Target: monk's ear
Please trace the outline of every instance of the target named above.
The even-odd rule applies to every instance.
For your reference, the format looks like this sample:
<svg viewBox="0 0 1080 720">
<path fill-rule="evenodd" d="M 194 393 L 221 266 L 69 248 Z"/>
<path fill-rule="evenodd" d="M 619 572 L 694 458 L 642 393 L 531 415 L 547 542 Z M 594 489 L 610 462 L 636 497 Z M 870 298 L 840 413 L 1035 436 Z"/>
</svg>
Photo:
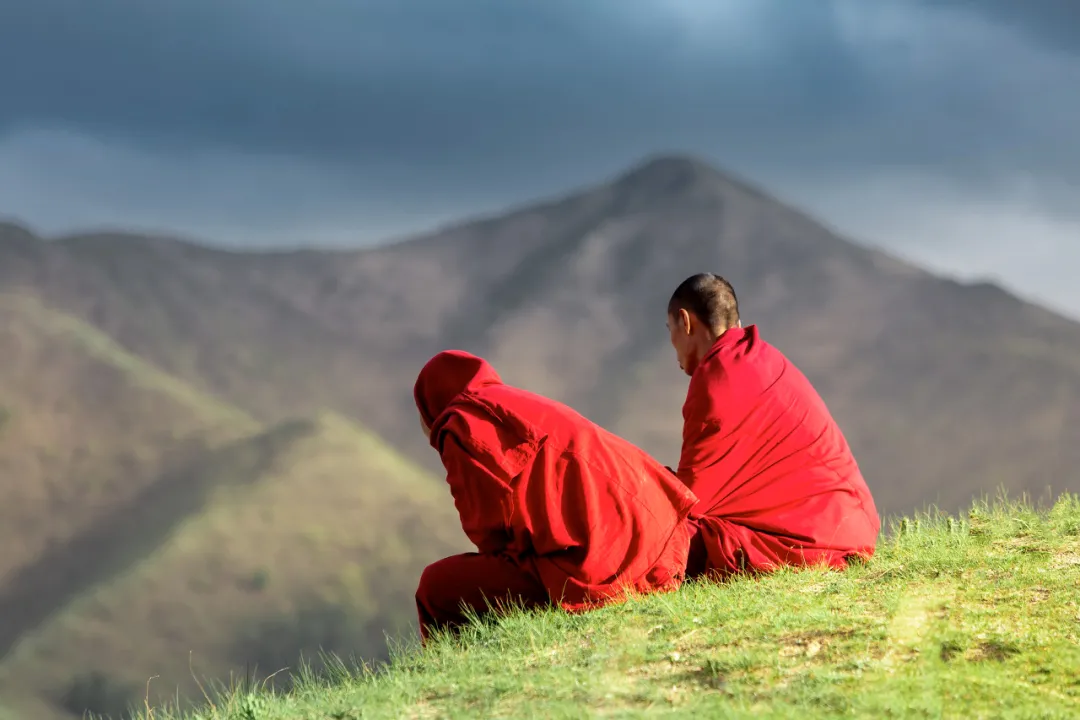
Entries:
<svg viewBox="0 0 1080 720">
<path fill-rule="evenodd" d="M 680 308 L 678 311 L 678 317 L 677 317 L 679 326 L 685 334 L 689 334 L 692 332 L 691 317 L 690 313 L 684 308 Z"/>
</svg>

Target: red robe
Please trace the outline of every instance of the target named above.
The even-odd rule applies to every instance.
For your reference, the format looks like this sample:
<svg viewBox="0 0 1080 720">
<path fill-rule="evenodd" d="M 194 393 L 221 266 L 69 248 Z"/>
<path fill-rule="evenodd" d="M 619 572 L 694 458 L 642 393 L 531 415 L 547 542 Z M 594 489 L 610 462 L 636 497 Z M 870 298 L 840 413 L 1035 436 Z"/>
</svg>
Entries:
<svg viewBox="0 0 1080 720">
<path fill-rule="evenodd" d="M 699 499 L 692 516 L 699 529 L 693 541 L 688 575 L 715 574 L 721 577 L 743 570 L 766 571 L 784 565 L 824 564 L 837 568 L 845 566 L 847 556 L 871 557 L 881 525 L 875 504 L 845 438 L 824 403 L 806 377 L 775 348 L 761 339 L 756 326 L 731 329 L 721 336 L 693 372 L 684 409 L 683 447 L 677 474 Z"/>
<path fill-rule="evenodd" d="M 465 532 L 481 553 L 448 559 L 440 571 L 429 567 L 420 623 L 437 623 L 449 600 L 469 599 L 479 575 L 489 576 L 486 596 L 499 596 L 509 584 L 526 588 L 517 594 L 529 600 L 528 581 L 543 587 L 548 600 L 576 612 L 619 599 L 628 590 L 643 593 L 676 589 L 681 583 L 688 554 L 690 527 L 686 520 L 697 498 L 664 467 L 637 447 L 599 427 L 562 403 L 505 384 L 484 359 L 457 350 L 437 354 L 420 373 L 414 391 L 416 402 L 446 469 L 448 483 Z M 452 572 L 445 567 L 448 560 L 456 566 Z M 456 572 L 461 586 L 452 583 Z"/>
</svg>

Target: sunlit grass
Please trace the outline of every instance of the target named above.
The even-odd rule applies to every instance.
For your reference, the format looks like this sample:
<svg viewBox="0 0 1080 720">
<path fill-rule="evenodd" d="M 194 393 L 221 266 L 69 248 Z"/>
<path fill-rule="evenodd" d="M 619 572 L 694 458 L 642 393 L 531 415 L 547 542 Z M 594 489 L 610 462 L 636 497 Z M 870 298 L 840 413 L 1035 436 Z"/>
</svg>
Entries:
<svg viewBox="0 0 1080 720">
<path fill-rule="evenodd" d="M 288 695 L 244 683 L 206 693 L 208 704 L 196 714 L 182 715 L 159 709 L 149 714 L 160 720 L 245 720 L 480 717 L 522 718 L 675 716 L 698 717 L 1078 717 L 1080 708 L 1080 500 L 1066 494 L 1048 511 L 1018 502 L 982 503 L 963 518 L 928 514 L 894 523 L 872 562 L 843 571 L 789 571 L 722 584 L 693 583 L 672 594 L 650 597 L 577 617 L 558 612 L 522 613 L 476 623 L 457 638 L 443 638 L 422 652 L 416 645 L 396 649 L 391 664 L 377 668 L 337 665 L 329 675 L 306 675 Z"/>
</svg>

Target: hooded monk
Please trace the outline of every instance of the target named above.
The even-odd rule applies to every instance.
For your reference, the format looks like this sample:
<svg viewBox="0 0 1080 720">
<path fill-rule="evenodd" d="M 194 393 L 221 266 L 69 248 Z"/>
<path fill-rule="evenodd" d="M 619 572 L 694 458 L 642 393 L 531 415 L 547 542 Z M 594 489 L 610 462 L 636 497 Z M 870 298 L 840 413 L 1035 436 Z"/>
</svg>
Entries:
<svg viewBox="0 0 1080 720">
<path fill-rule="evenodd" d="M 480 552 L 448 557 L 425 568 L 416 595 L 422 639 L 426 640 L 434 629 L 458 627 L 465 622 L 464 607 L 480 614 L 509 602 L 527 607 L 554 604 L 575 612 L 620 600 L 627 590 L 642 593 L 671 590 L 680 586 L 687 559 L 691 526 L 685 521 L 697 498 L 664 467 L 636 447 L 596 425 L 563 404 L 505 384 L 485 360 L 460 350 L 437 353 L 420 371 L 413 392 L 424 430 L 446 467 L 448 483 L 465 533 Z"/>
<path fill-rule="evenodd" d="M 721 578 L 740 571 L 767 571 L 785 565 L 824 565 L 842 569 L 850 557 L 871 557 L 881 525 L 874 501 L 843 434 L 811 383 L 781 352 L 762 339 L 756 326 L 742 327 L 735 292 L 726 280 L 709 272 L 689 277 L 675 291 L 668 305 L 668 328 L 680 367 L 691 378 L 684 408 L 683 444 L 677 475 L 699 499 L 690 520 L 698 526 L 691 543 L 687 578 L 706 574 Z"/>
</svg>

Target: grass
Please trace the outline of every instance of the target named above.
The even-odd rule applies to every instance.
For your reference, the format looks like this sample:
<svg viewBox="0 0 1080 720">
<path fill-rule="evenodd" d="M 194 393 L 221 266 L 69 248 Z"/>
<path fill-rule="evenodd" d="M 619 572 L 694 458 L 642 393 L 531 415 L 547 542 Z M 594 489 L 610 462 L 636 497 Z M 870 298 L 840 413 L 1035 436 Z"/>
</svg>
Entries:
<svg viewBox="0 0 1080 720">
<path fill-rule="evenodd" d="M 340 662 L 333 679 L 305 678 L 287 695 L 249 686 L 207 696 L 214 702 L 188 715 L 159 709 L 139 714 L 146 720 L 271 720 L 478 717 L 840 717 L 1073 718 L 1080 712 L 1080 498 L 1066 494 L 1050 509 L 1038 510 L 1023 502 L 979 503 L 964 517 L 927 514 L 895 524 L 872 562 L 842 572 L 790 571 L 722 584 L 692 583 L 672 594 L 644 598 L 577 617 L 557 612 L 520 613 L 476 623 L 458 638 L 443 638 L 424 651 L 404 647 L 387 666 L 349 670 Z"/>
</svg>

